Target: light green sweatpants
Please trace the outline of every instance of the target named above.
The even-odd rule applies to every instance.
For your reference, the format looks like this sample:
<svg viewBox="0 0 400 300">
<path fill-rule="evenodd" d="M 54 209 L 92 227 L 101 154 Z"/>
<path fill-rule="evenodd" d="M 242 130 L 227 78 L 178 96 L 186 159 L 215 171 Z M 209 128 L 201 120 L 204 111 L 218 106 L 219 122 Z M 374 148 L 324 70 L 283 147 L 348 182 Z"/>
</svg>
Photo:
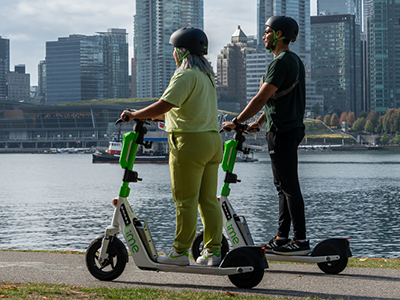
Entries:
<svg viewBox="0 0 400 300">
<path fill-rule="evenodd" d="M 169 144 L 169 162 L 171 178 L 172 195 L 176 206 L 176 230 L 173 246 L 177 252 L 181 252 L 190 249 L 196 233 L 197 226 L 198 208 L 204 227 L 204 247 L 211 252 L 221 249 L 222 227 L 222 214 L 217 198 L 218 170 L 222 157 L 223 150 L 221 138 L 219 132 L 201 132 L 197 133 L 170 133 L 168 138 Z"/>
</svg>

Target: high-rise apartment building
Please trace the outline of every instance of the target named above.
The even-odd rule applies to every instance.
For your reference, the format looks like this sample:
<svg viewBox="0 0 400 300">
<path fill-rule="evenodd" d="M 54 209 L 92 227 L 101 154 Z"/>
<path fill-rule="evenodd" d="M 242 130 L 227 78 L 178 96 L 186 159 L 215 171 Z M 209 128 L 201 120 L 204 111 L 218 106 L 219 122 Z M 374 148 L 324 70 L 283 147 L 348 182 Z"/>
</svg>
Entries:
<svg viewBox="0 0 400 300">
<path fill-rule="evenodd" d="M 116 29 L 112 28 L 105 32 L 101 32 L 99 33 L 103 39 L 104 55 L 103 53 L 105 70 L 104 79 L 104 98 L 112 99 L 119 98 L 129 98 L 129 61 L 128 63 L 129 55 L 129 49 L 127 41 L 127 34 L 125 29 Z"/>
<path fill-rule="evenodd" d="M 40 103 L 46 103 L 46 88 L 47 86 L 46 81 L 47 83 L 46 74 L 46 62 L 45 60 L 41 60 L 39 63 L 38 68 L 38 95 Z"/>
<path fill-rule="evenodd" d="M 317 15 L 331 15 L 346 14 L 350 14 L 355 15 L 355 20 L 356 24 L 361 24 L 362 20 L 362 0 L 333 0 L 335 1 L 329 0 L 317 0 Z"/>
<path fill-rule="evenodd" d="M 110 29 L 105 33 L 100 33 L 94 36 L 76 35 L 71 35 L 68 37 L 60 38 L 56 41 L 46 43 L 46 95 L 47 103 L 57 103 L 96 99 L 113 98 L 128 98 L 129 92 L 128 55 L 128 45 L 126 41 L 126 33 L 125 29 Z"/>
<path fill-rule="evenodd" d="M 10 52 L 9 39 L 4 38 L 0 36 L 0 99 L 5 99 L 6 97 L 6 75 L 10 70 Z"/>
<path fill-rule="evenodd" d="M 361 112 L 362 108 L 361 55 L 361 45 L 360 38 L 361 30 L 360 25 L 355 23 L 355 15 L 328 15 L 324 16 L 311 16 L 312 72 L 312 77 L 316 84 L 316 93 L 324 95 L 324 104 L 327 111 L 338 113 L 352 111 L 357 115 Z"/>
<path fill-rule="evenodd" d="M 0 36 L 0 60 L 3 60 L 5 64 L 5 71 L 8 72 L 10 71 L 10 40 Z"/>
<path fill-rule="evenodd" d="M 370 67 L 370 90 L 372 106 L 371 108 L 381 114 L 385 113 L 387 109 L 400 107 L 400 13 L 400 2 L 392 0 L 367 0 L 366 3 L 369 8 L 367 40 L 368 48 L 368 55 Z"/>
<path fill-rule="evenodd" d="M 173 75 L 176 68 L 176 64 L 172 55 L 173 47 L 169 42 L 171 34 L 178 29 L 184 27 L 194 27 L 203 29 L 203 0 L 136 0 L 136 14 L 134 17 L 134 58 L 136 62 L 136 97 L 160 97 L 168 85 L 170 80 Z"/>
<path fill-rule="evenodd" d="M 219 108 L 230 111 L 238 111 L 243 110 L 247 103 L 246 98 L 246 64 L 245 60 L 247 48 L 247 36 L 241 29 L 239 25 L 237 29 L 233 34 L 231 38 L 231 43 L 224 47 L 220 54 L 217 57 L 217 90 L 219 101 Z"/>
<path fill-rule="evenodd" d="M 25 65 L 16 65 L 14 68 L 14 72 L 8 72 L 6 75 L 7 79 L 7 98 L 11 100 L 21 101 L 22 100 L 26 101 L 30 100 L 30 74 L 25 73 Z"/>
</svg>

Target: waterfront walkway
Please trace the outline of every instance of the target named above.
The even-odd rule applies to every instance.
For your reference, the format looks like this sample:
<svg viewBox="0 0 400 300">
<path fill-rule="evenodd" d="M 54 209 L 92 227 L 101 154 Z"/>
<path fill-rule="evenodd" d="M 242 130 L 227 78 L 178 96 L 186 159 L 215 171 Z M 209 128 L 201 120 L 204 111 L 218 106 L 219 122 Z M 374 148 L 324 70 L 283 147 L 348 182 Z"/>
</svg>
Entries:
<svg viewBox="0 0 400 300">
<path fill-rule="evenodd" d="M 400 270 L 355 268 L 348 268 L 338 275 L 326 275 L 315 265 L 271 264 L 269 269 L 265 273 L 264 278 L 258 286 L 251 290 L 242 290 L 235 287 L 226 276 L 217 276 L 141 271 L 135 266 L 131 258 L 123 274 L 113 282 L 103 282 L 92 277 L 86 268 L 84 255 L 76 254 L 63 254 L 28 252 L 14 252 L 0 251 L 0 281 L 29 283 L 30 282 L 60 284 L 93 287 L 107 286 L 117 288 L 131 288 L 146 287 L 169 290 L 184 290 L 217 292 L 223 294 L 227 291 L 232 293 L 253 294 L 274 297 L 320 297 L 326 299 L 346 299 L 369 300 L 376 299 L 381 300 L 400 299 Z"/>
</svg>

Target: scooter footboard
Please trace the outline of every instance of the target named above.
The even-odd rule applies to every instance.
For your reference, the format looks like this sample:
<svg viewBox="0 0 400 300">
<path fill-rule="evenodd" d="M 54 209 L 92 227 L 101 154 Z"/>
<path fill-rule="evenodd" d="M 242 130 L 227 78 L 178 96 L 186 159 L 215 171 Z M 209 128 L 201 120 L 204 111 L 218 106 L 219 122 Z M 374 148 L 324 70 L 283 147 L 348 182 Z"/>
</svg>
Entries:
<svg viewBox="0 0 400 300">
<path fill-rule="evenodd" d="M 256 269 L 264 269 L 268 268 L 268 264 L 265 255 L 265 249 L 260 246 L 244 246 L 242 247 L 236 248 L 229 252 L 221 263 L 220 268 L 234 267 L 247 266 L 252 266 Z"/>
</svg>

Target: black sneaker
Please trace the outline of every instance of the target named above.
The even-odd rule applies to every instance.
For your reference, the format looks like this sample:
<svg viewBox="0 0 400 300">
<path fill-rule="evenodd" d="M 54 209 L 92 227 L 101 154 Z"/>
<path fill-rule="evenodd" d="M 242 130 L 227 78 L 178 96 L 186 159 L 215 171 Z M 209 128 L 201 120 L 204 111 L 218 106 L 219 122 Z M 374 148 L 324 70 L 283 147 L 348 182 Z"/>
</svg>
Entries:
<svg viewBox="0 0 400 300">
<path fill-rule="evenodd" d="M 290 240 L 286 238 L 284 239 L 279 239 L 276 235 L 276 237 L 272 239 L 267 243 L 264 245 L 266 252 L 272 253 L 272 250 L 285 245 L 290 242 Z"/>
<path fill-rule="evenodd" d="M 280 247 L 279 247 L 272 249 L 272 252 L 276 254 L 285 255 L 307 255 L 310 253 L 309 240 L 307 240 L 303 242 L 297 241 L 299 240 L 292 239 L 286 244 Z"/>
</svg>

